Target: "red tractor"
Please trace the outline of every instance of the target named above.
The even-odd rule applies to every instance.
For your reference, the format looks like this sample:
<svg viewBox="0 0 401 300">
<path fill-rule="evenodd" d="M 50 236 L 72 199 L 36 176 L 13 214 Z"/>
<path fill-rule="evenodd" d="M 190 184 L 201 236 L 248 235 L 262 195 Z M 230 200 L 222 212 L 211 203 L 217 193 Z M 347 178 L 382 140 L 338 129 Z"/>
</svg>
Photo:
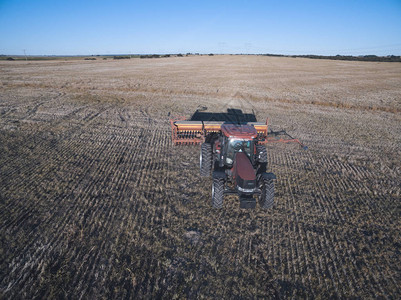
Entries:
<svg viewBox="0 0 401 300">
<path fill-rule="evenodd" d="M 296 142 L 305 148 L 298 139 L 294 139 L 284 131 L 268 133 L 268 123 L 254 122 L 238 123 L 222 121 L 199 121 L 171 120 L 173 144 L 201 144 L 200 159 L 200 176 L 212 176 L 213 181 L 212 188 L 212 206 L 216 208 L 222 208 L 224 194 L 239 194 L 240 208 L 253 208 L 257 205 L 254 195 L 258 196 L 261 208 L 266 209 L 271 208 L 274 203 L 274 181 L 276 177 L 273 173 L 267 172 L 267 160 L 266 143 L 287 142 Z M 279 137 L 283 135 L 288 137 L 284 139 Z"/>
</svg>

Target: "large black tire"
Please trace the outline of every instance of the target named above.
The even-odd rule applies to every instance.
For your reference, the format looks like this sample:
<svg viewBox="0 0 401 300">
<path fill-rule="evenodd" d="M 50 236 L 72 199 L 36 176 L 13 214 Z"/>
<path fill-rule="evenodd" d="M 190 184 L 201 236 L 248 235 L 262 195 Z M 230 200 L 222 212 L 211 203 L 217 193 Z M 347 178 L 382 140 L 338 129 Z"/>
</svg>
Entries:
<svg viewBox="0 0 401 300">
<path fill-rule="evenodd" d="M 212 167 L 212 148 L 210 143 L 204 143 L 201 145 L 200 160 L 200 175 L 204 177 L 206 177 L 210 176 Z"/>
<path fill-rule="evenodd" d="M 212 206 L 215 208 L 220 209 L 223 207 L 224 187 L 224 179 L 219 178 L 215 178 L 213 179 L 212 190 Z"/>
<path fill-rule="evenodd" d="M 262 209 L 267 209 L 271 208 L 274 204 L 274 183 L 272 179 L 264 179 L 261 188 L 261 194 L 259 198 L 260 205 Z"/>
<path fill-rule="evenodd" d="M 262 145 L 257 145 L 256 147 L 258 158 L 257 156 L 257 160 L 260 162 L 258 163 L 267 163 L 267 154 L 266 147 Z"/>
</svg>

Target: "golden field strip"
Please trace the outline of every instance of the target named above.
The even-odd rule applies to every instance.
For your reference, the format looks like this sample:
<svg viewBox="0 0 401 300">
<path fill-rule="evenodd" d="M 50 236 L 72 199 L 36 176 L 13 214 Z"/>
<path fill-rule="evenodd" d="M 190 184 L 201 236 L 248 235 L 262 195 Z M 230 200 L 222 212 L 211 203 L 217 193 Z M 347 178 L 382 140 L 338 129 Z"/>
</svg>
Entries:
<svg viewBox="0 0 401 300">
<path fill-rule="evenodd" d="M 276 57 L 219 55 L 121 60 L 0 61 L 0 298 L 169 298 L 202 298 L 315 297 L 400 298 L 401 272 L 401 204 L 401 63 L 355 62 Z M 236 197 L 226 197 L 222 211 L 211 208 L 211 180 L 199 177 L 199 146 L 172 146 L 169 119 L 175 116 L 190 116 L 203 105 L 213 112 L 225 112 L 229 107 L 255 113 L 260 122 L 268 117 L 272 130 L 285 130 L 308 146 L 310 150 L 304 151 L 295 145 L 267 145 L 269 169 L 276 174 L 276 204 L 272 210 L 242 210 Z"/>
</svg>

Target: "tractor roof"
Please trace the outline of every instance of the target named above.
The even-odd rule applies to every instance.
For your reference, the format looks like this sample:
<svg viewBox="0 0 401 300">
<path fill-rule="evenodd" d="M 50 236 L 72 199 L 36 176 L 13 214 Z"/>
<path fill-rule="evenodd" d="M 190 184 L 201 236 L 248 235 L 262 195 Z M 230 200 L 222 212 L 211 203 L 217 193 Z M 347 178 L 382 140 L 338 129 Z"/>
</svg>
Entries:
<svg viewBox="0 0 401 300">
<path fill-rule="evenodd" d="M 221 126 L 221 130 L 224 135 L 228 137 L 233 137 L 247 139 L 252 139 L 257 137 L 257 131 L 253 125 L 249 125 L 229 124 L 222 124 Z"/>
</svg>

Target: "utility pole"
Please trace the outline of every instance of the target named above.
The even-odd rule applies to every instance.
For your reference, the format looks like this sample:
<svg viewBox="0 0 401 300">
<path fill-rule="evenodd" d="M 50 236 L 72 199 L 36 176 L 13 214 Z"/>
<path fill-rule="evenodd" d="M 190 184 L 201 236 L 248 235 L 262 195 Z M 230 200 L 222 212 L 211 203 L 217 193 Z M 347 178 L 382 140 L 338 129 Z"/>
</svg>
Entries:
<svg viewBox="0 0 401 300">
<path fill-rule="evenodd" d="M 24 55 L 27 62 L 26 50 L 24 48 L 23 52 L 24 50 Z"/>
</svg>

